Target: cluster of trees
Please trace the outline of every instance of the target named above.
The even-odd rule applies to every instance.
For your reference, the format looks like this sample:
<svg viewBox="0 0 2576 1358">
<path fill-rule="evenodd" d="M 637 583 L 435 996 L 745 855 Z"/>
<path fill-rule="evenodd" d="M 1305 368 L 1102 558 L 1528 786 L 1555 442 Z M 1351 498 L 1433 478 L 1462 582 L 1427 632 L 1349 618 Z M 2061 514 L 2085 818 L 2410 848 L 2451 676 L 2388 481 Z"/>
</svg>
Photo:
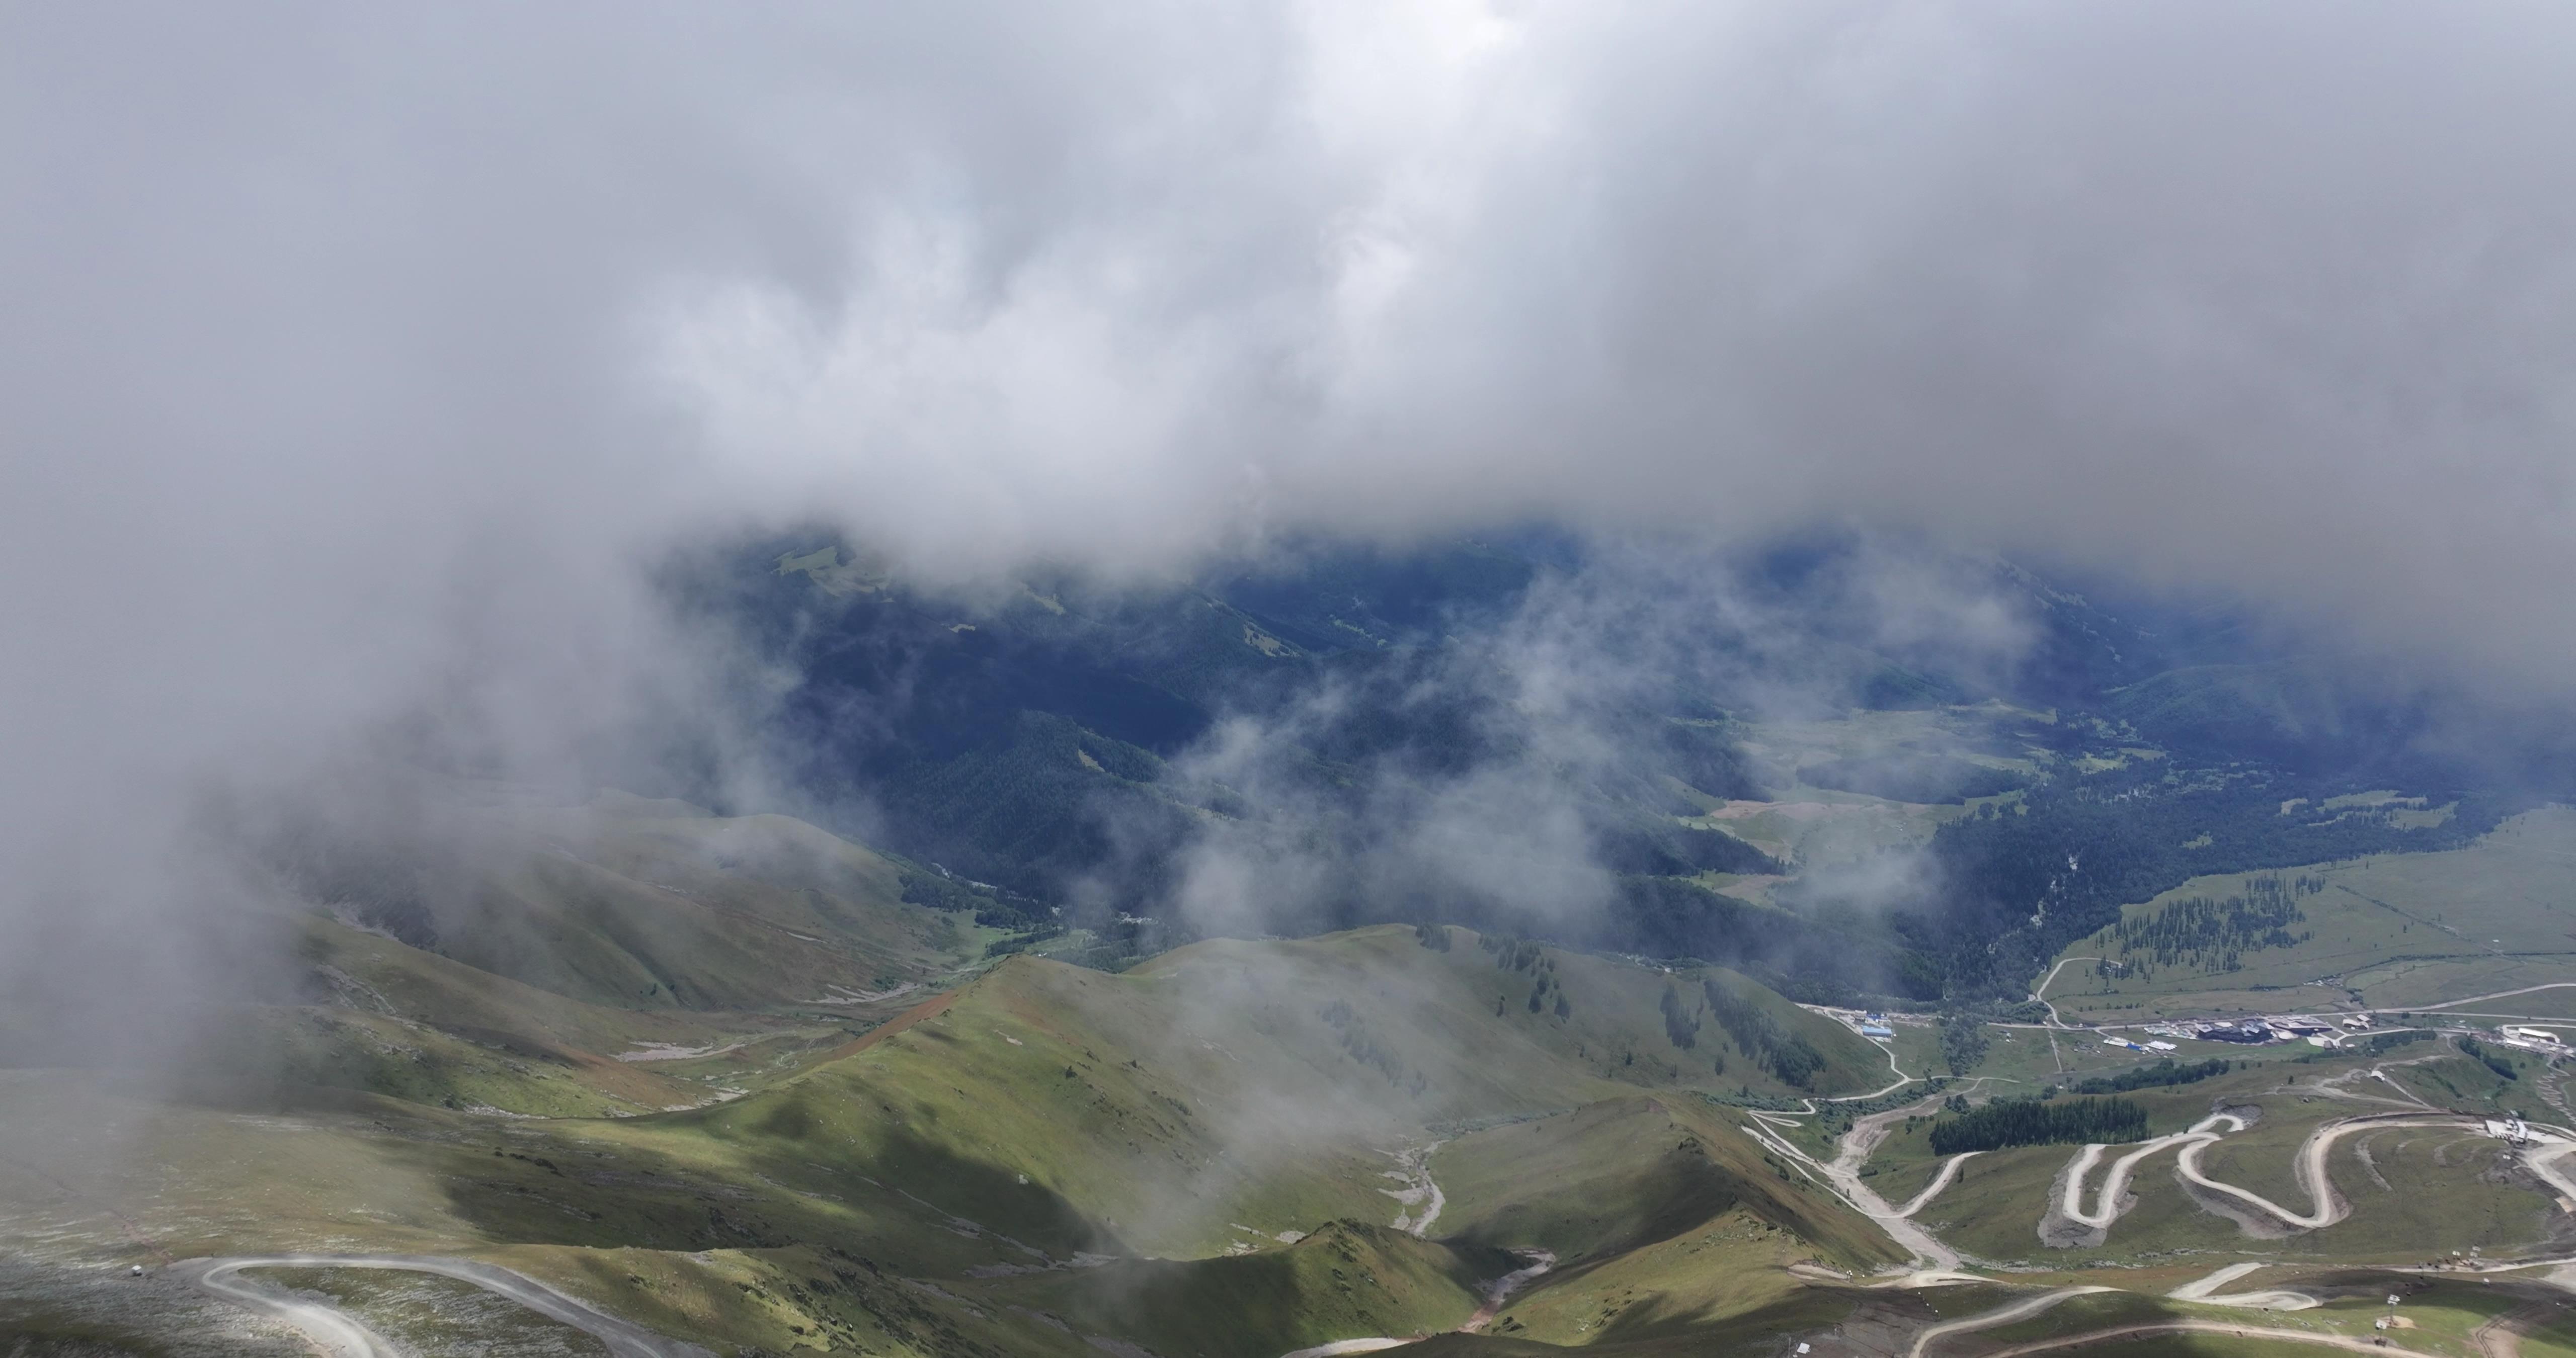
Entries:
<svg viewBox="0 0 2576 1358">
<path fill-rule="evenodd" d="M 1931 1150 L 1940 1155 L 2040 1144 L 2120 1143 L 2141 1140 L 2147 1136 L 2148 1116 L 2144 1107 L 2132 1100 L 2114 1097 L 2040 1101 L 2029 1099 L 1999 1100 L 1935 1122 L 1928 1138 Z"/>
<path fill-rule="evenodd" d="M 2347 789 L 2269 769 L 2177 769 L 2143 761 L 2126 768 L 2038 784 L 2010 811 L 1986 810 L 1942 824 L 1929 847 L 1944 889 L 1895 921 L 1906 943 L 1936 962 L 1946 996 L 2020 999 L 2033 977 L 2070 944 L 2119 921 L 2121 903 L 2151 899 L 2196 875 L 2282 868 L 2394 851 L 2419 852 L 2461 847 L 2526 805 L 2522 798 L 2463 792 L 2452 818 L 2437 826 L 2409 828 L 2376 811 L 2314 824 L 2278 814 L 2281 801 L 2300 795 L 2329 796 Z"/>
<path fill-rule="evenodd" d="M 1777 1079 L 1794 1087 L 1806 1088 L 1827 1063 L 1825 1058 L 1803 1034 L 1792 1032 L 1774 1015 L 1714 976 L 1705 976 L 1702 987 L 1709 1015 L 1728 1033 L 1736 1048 Z"/>
<path fill-rule="evenodd" d="M 2508 1081 L 2518 1081 L 2518 1071 L 2508 1059 L 2471 1036 L 2461 1036 L 2456 1044 L 2463 1053 L 2479 1061 L 2498 1076 Z"/>
<path fill-rule="evenodd" d="M 1945 1063 L 1954 1075 L 1966 1075 L 1986 1057 L 1989 1045 L 1983 1018 L 1972 1012 L 1954 1010 L 1944 1014 L 1941 1022 L 1940 1037 Z"/>
<path fill-rule="evenodd" d="M 2313 931 L 2290 932 L 2290 925 L 2306 922 L 2304 911 L 2295 903 L 2300 896 L 2322 890 L 2322 879 L 2303 875 L 2285 887 L 2281 878 L 2269 875 L 2249 879 L 2245 894 L 2216 899 L 2196 895 L 2174 901 L 2151 916 L 2121 920 L 2107 931 L 2109 939 L 2124 954 L 2143 953 L 2156 965 L 2194 965 L 2207 975 L 2240 970 L 2242 953 L 2270 948 L 2288 948 L 2313 936 Z M 2148 974 L 2148 963 L 2137 965 L 2141 976 Z"/>
<path fill-rule="evenodd" d="M 2226 1073 L 2236 1065 L 2225 1058 L 2214 1058 L 2199 1063 L 2179 1064 L 2167 1057 L 2154 1065 L 2107 1076 L 2088 1078 L 2069 1087 L 2072 1093 L 2091 1095 L 2121 1093 L 2144 1088 L 2173 1086 L 2195 1082 Z"/>
<path fill-rule="evenodd" d="M 977 925 L 1018 931 L 1054 929 L 1060 933 L 1052 910 L 1034 898 L 1007 889 L 925 871 L 906 871 L 899 875 L 901 898 L 906 903 L 938 910 L 971 912 Z"/>
<path fill-rule="evenodd" d="M 1555 962 L 1543 945 L 1525 940 L 1499 939 L 1489 935 L 1479 937 L 1480 946 L 1494 955 L 1498 970 L 1529 973 L 1533 978 L 1533 987 L 1524 1005 L 1529 1013 L 1538 1014 L 1548 1010 L 1552 1001 L 1553 1012 L 1558 1019 L 1570 1017 L 1571 1005 L 1556 974 Z M 1430 925 L 1416 925 L 1417 938 L 1428 932 L 1438 932 L 1443 940 L 1438 946 L 1446 950 L 1446 931 Z M 1506 997 L 1498 996 L 1495 1013 L 1498 1017 L 1504 1013 L 1508 1003 Z"/>
<path fill-rule="evenodd" d="M 1040 944 L 1063 936 L 1067 931 L 1060 925 L 1050 925 L 1037 928 L 1025 933 L 993 941 L 984 949 L 983 957 L 990 958 L 1008 956 L 1024 952 Z"/>
<path fill-rule="evenodd" d="M 1365 1022 L 1345 1000 L 1335 999 L 1319 1009 L 1319 1017 L 1336 1030 L 1345 1053 L 1360 1064 L 1376 1069 L 1393 1085 L 1404 1088 L 1406 1081 L 1401 1063 L 1379 1044 Z M 1417 1097 L 1424 1081 L 1417 1075 L 1412 1083 Z"/>
<path fill-rule="evenodd" d="M 1700 1018 L 1682 999 L 1677 990 L 1668 983 L 1662 993 L 1660 1007 L 1668 1038 L 1674 1046 L 1687 1050 L 1695 1047 L 1701 1024 Z"/>
</svg>

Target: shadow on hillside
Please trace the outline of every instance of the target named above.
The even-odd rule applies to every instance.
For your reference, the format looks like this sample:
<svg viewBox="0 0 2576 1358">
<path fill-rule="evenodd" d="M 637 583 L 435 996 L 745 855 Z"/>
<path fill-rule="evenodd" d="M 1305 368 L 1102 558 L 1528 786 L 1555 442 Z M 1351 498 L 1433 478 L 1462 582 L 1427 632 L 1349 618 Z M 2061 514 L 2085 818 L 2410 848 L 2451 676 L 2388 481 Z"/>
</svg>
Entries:
<svg viewBox="0 0 2576 1358">
<path fill-rule="evenodd" d="M 1031 1278 L 998 1285 L 993 1293 L 1061 1316 L 1081 1330 L 1105 1332 L 1135 1340 L 1157 1353 L 1199 1354 L 1212 1358 L 1268 1358 L 1336 1336 L 1359 1334 L 1409 1335 L 1458 1323 L 1472 1311 L 1485 1283 L 1520 1262 L 1499 1250 L 1421 1241 L 1384 1227 L 1336 1220 L 1287 1248 L 1191 1260 L 1134 1260 L 1076 1274 Z"/>
<path fill-rule="evenodd" d="M 469 1125 L 454 1136 L 406 1137 L 384 1143 L 386 1157 L 438 1185 L 454 1215 L 494 1242 L 688 1251 L 814 1246 L 891 1259 L 1037 1261 L 1021 1244 L 1063 1259 L 1078 1249 L 1116 1249 L 1116 1241 L 1048 1189 L 1019 1182 L 1012 1173 L 899 1133 L 881 1143 L 882 1153 L 865 1163 L 830 1159 L 828 1148 L 804 1143 L 658 1147 L 581 1137 L 582 1122 L 529 1127 Z M 1009 1213 L 972 1211 L 1007 1200 Z M 673 1136 L 704 1135 L 689 1129 L 670 1129 Z"/>
</svg>

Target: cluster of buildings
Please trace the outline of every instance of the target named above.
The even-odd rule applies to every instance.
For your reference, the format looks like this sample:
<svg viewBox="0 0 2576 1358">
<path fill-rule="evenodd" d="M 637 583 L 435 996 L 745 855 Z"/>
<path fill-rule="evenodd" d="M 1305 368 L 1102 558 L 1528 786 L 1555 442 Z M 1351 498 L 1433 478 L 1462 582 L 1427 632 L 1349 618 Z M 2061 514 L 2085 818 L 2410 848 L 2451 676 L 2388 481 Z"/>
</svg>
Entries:
<svg viewBox="0 0 2576 1358">
<path fill-rule="evenodd" d="M 1882 1012 L 1840 1008 L 1826 1005 L 1801 1004 L 1800 1007 L 1839 1022 L 1868 1038 L 1884 1040 L 1894 1037 L 1893 1024 L 1888 1015 Z M 1919 1016 L 1913 1016 L 1902 1021 L 1918 1023 L 1926 1022 Z"/>
<path fill-rule="evenodd" d="M 2567 1052 L 2567 1046 L 2555 1031 L 2538 1027 L 2507 1025 L 2498 1028 L 2498 1042 L 2502 1045 L 2556 1054 Z"/>
<path fill-rule="evenodd" d="M 2354 1014 L 2335 1021 L 2304 1015 L 2279 1015 L 2197 1025 L 2189 1035 L 2201 1040 L 2245 1044 L 2257 1044 L 2304 1039 L 2312 1045 L 2329 1046 L 2343 1033 L 2366 1031 L 2371 1025 L 2368 1016 Z"/>
</svg>

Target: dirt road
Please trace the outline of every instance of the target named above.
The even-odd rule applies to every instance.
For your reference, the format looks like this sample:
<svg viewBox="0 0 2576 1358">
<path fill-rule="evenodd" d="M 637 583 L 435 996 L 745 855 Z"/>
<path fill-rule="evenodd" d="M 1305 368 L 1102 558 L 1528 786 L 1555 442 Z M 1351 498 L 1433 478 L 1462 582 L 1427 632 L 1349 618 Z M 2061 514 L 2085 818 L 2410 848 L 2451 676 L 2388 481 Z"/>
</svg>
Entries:
<svg viewBox="0 0 2576 1358">
<path fill-rule="evenodd" d="M 2227 1123 L 2230 1131 L 2242 1131 L 2246 1124 L 2233 1114 L 2218 1113 L 2193 1125 L 2189 1130 L 2145 1142 L 2113 1162 L 2089 1211 L 2083 1207 L 2084 1184 L 2108 1147 L 2097 1144 L 2085 1146 L 2069 1164 L 2058 1210 L 2067 1219 L 2095 1229 L 2107 1229 L 2117 1216 L 2120 1197 L 2139 1162 L 2172 1146 L 2181 1146 L 2176 1169 L 2195 1186 L 2235 1199 L 2268 1215 L 2286 1227 L 2299 1230 L 2319 1229 L 2340 1220 L 2350 1210 L 2331 1185 L 2326 1162 L 2335 1142 L 2348 1135 L 2377 1129 L 2411 1127 L 2478 1127 L 2477 1120 L 2458 1117 L 2368 1116 L 2322 1123 L 2311 1132 L 2296 1155 L 2295 1171 L 2299 1184 L 2312 1200 L 2310 1208 L 2297 1212 L 2246 1189 L 2208 1176 L 2199 1164 L 2208 1147 L 2221 1139 L 2218 1124 Z M 2533 1165 L 2547 1179 L 2554 1173 Z"/>
<path fill-rule="evenodd" d="M 1949 1335 L 1999 1327 L 2022 1320 L 2076 1297 L 2111 1292 L 2118 1289 L 2100 1286 L 2078 1286 L 2058 1290 L 1959 1320 L 1931 1326 L 1918 1333 L 1908 1353 L 1908 1358 L 1921 1358 L 1932 1343 Z"/>
<path fill-rule="evenodd" d="M 2088 1144 L 2079 1151 L 2066 1172 L 2059 1212 L 2069 1219 L 2095 1229 L 2107 1228 L 2118 1214 L 2118 1203 L 2140 1161 L 2178 1144 L 2195 1149 L 2221 1138 L 2214 1126 L 2225 1121 L 2231 1130 L 2244 1130 L 2245 1119 L 2224 1113 L 2211 1115 L 2185 1131 L 2149 1140 L 2115 1160 L 2099 1188 L 2092 1211 L 2083 1209 L 2084 1184 L 2108 1147 L 2102 1144 Z"/>
<path fill-rule="evenodd" d="M 2399 1355 L 2403 1358 L 2437 1358 L 2385 1342 L 2302 1329 L 2279 1329 L 2218 1321 L 2182 1320 L 2119 1326 L 2064 1334 L 1990 1351 L 1979 1358 L 2019 1358 L 2023 1355 L 2162 1334 L 2199 1333 L 2274 1339 L 2316 1344 L 2377 1355 Z M 1918 1334 L 1906 1358 L 1923 1358 L 1931 1344 L 1950 1335 L 2000 1327 L 2021 1321 L 2074 1297 L 2118 1291 L 2109 1287 L 2088 1286 L 2063 1289 L 1956 1321 L 1929 1327 Z M 2216 1285 L 2258 1266 L 2237 1266 L 2219 1272 L 2193 1286 Z M 2518 1358 L 2513 1354 L 2489 1350 L 2485 1358 Z"/>
<path fill-rule="evenodd" d="M 2270 1339 L 2335 1347 L 2372 1355 L 2400 1355 L 2404 1358 L 2435 1358 L 2439 1356 L 2373 1340 L 2307 1330 L 2270 1328 L 2215 1321 L 2175 1321 L 2134 1325 L 2053 1337 L 1992 1351 L 1979 1358 L 2016 1358 L 2046 1351 L 2163 1334 L 2198 1333 Z"/>
<path fill-rule="evenodd" d="M 2169 1299 L 2198 1302 L 2203 1304 L 2276 1310 L 2312 1309 L 2322 1304 L 2316 1297 L 2280 1289 L 2264 1289 L 2235 1293 L 2219 1293 L 2217 1288 L 2270 1265 L 2271 1261 L 2255 1260 L 2225 1266 L 2202 1278 L 2179 1287 L 2166 1294 Z"/>
<path fill-rule="evenodd" d="M 669 1338 L 610 1315 L 512 1270 L 464 1259 L 434 1256 L 364 1256 L 291 1254 L 183 1260 L 171 1267 L 175 1273 L 203 1291 L 300 1329 L 336 1358 L 403 1358 L 403 1352 L 389 1340 L 328 1304 L 289 1297 L 236 1276 L 249 1268 L 375 1268 L 427 1273 L 470 1283 L 600 1339 L 616 1358 L 714 1358 L 709 1350 Z"/>
</svg>

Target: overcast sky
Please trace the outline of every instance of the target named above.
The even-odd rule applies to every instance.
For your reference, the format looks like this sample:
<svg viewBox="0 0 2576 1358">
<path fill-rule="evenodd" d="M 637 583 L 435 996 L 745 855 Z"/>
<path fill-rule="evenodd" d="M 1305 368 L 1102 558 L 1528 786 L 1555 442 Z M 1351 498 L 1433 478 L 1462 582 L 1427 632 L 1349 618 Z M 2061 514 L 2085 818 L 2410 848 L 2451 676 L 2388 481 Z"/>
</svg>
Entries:
<svg viewBox="0 0 2576 1358">
<path fill-rule="evenodd" d="M 994 571 L 1037 556 L 1154 572 L 1293 532 L 1401 537 L 1542 515 L 1584 526 L 1749 534 L 1835 518 L 2220 590 L 2504 687 L 2560 693 L 2576 667 L 2576 80 L 2576 12 L 2561 3 L 1568 3 L 983 5 L 11 4 L 0 10 L 0 691 L 0 852 L 70 865 L 149 789 L 314 759 L 424 703 L 479 739 L 537 760 L 637 684 L 689 682 L 637 583 L 668 546 L 747 525 L 834 518 L 934 574 Z"/>
</svg>

